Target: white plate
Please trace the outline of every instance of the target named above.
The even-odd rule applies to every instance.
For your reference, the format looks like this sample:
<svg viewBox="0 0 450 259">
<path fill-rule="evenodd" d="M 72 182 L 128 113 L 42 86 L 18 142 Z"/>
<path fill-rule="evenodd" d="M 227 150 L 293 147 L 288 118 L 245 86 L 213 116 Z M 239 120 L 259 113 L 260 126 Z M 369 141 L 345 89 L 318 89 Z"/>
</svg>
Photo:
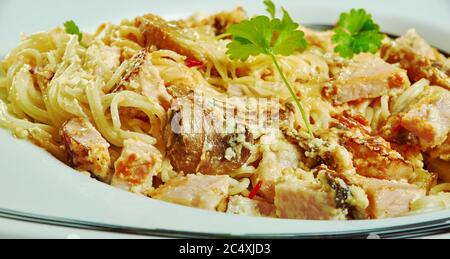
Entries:
<svg viewBox="0 0 450 259">
<path fill-rule="evenodd" d="M 178 206 L 134 195 L 100 183 L 80 174 L 61 163 L 42 150 L 25 141 L 15 139 L 7 132 L 0 129 L 0 217 L 31 222 L 54 225 L 40 230 L 43 236 L 51 236 L 55 226 L 83 228 L 87 231 L 97 230 L 165 236 L 208 236 L 245 235 L 312 236 L 323 235 L 385 233 L 386 228 L 391 228 L 395 232 L 404 227 L 414 226 L 420 229 L 431 227 L 441 229 L 449 226 L 450 211 L 386 220 L 337 222 L 305 221 L 256 218 L 227 215 Z M 258 0 L 245 2 L 236 0 L 219 1 L 181 0 L 137 0 L 125 2 L 121 0 L 76 0 L 68 1 L 46 0 L 0 0 L 0 57 L 4 55 L 17 44 L 20 32 L 30 33 L 49 29 L 70 19 L 74 19 L 83 30 L 93 31 L 100 22 L 108 20 L 116 22 L 123 18 L 129 18 L 149 12 L 157 13 L 168 18 L 185 17 L 197 11 L 206 12 L 228 9 L 238 5 L 244 5 L 250 13 L 263 13 L 262 1 Z M 411 1 L 400 0 L 392 1 L 388 0 L 342 1 L 321 0 L 305 1 L 280 1 L 292 14 L 296 19 L 304 24 L 334 24 L 340 12 L 346 11 L 352 7 L 363 7 L 373 13 L 385 32 L 400 34 L 413 27 L 435 46 L 450 52 L 450 2 L 445 0 Z M 0 223 L 0 236 L 35 236 L 30 228 L 13 224 L 14 221 L 3 219 Z"/>
</svg>

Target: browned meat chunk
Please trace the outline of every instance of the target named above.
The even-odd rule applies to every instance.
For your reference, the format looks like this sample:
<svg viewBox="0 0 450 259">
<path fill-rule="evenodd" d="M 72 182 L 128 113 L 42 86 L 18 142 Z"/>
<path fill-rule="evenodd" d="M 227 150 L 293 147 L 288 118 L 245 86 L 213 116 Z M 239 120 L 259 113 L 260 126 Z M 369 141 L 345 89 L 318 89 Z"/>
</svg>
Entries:
<svg viewBox="0 0 450 259">
<path fill-rule="evenodd" d="M 260 143 L 259 150 L 262 154 L 261 160 L 258 164 L 258 168 L 255 174 L 251 178 L 254 187 L 259 183 L 261 184 L 258 193 L 260 195 L 266 200 L 273 203 L 275 195 L 275 185 L 281 181 L 285 174 L 285 171 L 292 171 L 299 167 L 300 155 L 299 148 L 292 144 L 282 138 L 281 132 L 273 131 L 275 132 L 270 132 L 264 135 L 260 138 Z"/>
<path fill-rule="evenodd" d="M 370 178 L 354 177 L 352 183 L 362 187 L 366 192 L 369 198 L 370 204 L 368 211 L 371 219 L 382 219 L 402 216 L 409 212 L 412 203 L 416 200 L 425 196 L 426 195 L 426 191 L 413 185 L 394 181 L 389 181 Z"/>
<path fill-rule="evenodd" d="M 430 171 L 438 174 L 440 180 L 447 183 L 450 183 L 450 161 L 446 161 L 438 158 L 428 158 L 426 161 L 427 167 Z"/>
<path fill-rule="evenodd" d="M 277 209 L 277 215 L 281 218 L 313 220 L 328 220 L 337 219 L 340 213 L 336 207 L 335 199 L 331 193 L 322 191 L 320 185 L 308 184 L 301 182 L 287 182 L 276 185 L 275 190 L 276 193 L 275 198 L 275 205 Z"/>
<path fill-rule="evenodd" d="M 167 155 L 176 171 L 180 171 L 186 173 L 195 173 L 199 172 L 204 174 L 215 175 L 228 174 L 242 167 L 251 155 L 250 148 L 253 142 L 253 137 L 245 125 L 227 117 L 221 102 L 211 103 L 205 100 L 203 107 L 197 105 L 191 97 L 186 98 L 178 99 L 171 108 L 171 122 L 166 129 L 167 147 Z"/>
<path fill-rule="evenodd" d="M 71 166 L 77 169 L 90 172 L 96 177 L 102 180 L 107 181 L 109 177 L 111 160 L 108 149 L 110 145 L 108 143 L 88 120 L 80 118 L 76 118 L 66 122 L 62 127 L 61 134 Z"/>
<path fill-rule="evenodd" d="M 405 147 L 395 144 L 392 148 L 391 143 L 379 136 L 374 136 L 364 130 L 363 125 L 359 126 L 348 125 L 342 118 L 346 114 L 337 116 L 337 120 L 331 124 L 335 127 L 331 130 L 336 134 L 331 138 L 336 138 L 352 155 L 352 162 L 355 168 L 356 172 L 360 175 L 372 178 L 390 180 L 407 181 L 412 184 L 415 184 L 421 187 L 428 188 L 432 185 L 435 179 L 433 174 L 428 173 L 424 170 L 420 170 L 416 168 L 399 153 Z M 401 153 L 411 156 L 415 153 L 412 151 Z"/>
<path fill-rule="evenodd" d="M 221 208 L 225 202 L 228 195 L 230 180 L 229 176 L 216 176 L 194 175 L 189 175 L 185 177 L 180 177 L 173 179 L 164 185 L 155 190 L 152 194 L 152 198 L 191 207 L 212 210 L 221 210 Z"/>
<path fill-rule="evenodd" d="M 145 49 L 135 54 L 129 62 L 128 68 L 124 71 L 121 80 L 115 88 L 114 91 L 122 91 L 126 90 L 135 92 L 153 99 L 161 104 L 164 108 L 169 109 L 172 98 L 166 90 L 165 84 L 158 71 L 152 62 L 149 54 Z"/>
<path fill-rule="evenodd" d="M 430 148 L 434 148 L 444 143 L 450 131 L 450 92 L 440 87 L 432 87 L 430 91 L 420 100 L 409 108 L 409 109 L 405 114 L 401 116 L 401 126 L 411 132 L 419 138 L 420 144 L 423 150 L 429 150 Z"/>
<path fill-rule="evenodd" d="M 339 104 L 355 101 L 363 99 L 375 98 L 395 92 L 398 92 L 410 85 L 406 72 L 393 65 L 388 64 L 378 57 L 370 54 L 363 54 L 359 55 L 340 71 L 336 78 L 332 80 L 325 91 L 330 98 L 333 98 L 336 103 Z"/>
<path fill-rule="evenodd" d="M 433 158 L 438 158 L 444 161 L 449 161 L 450 163 L 450 134 L 449 134 L 446 141 L 441 145 L 429 152 L 430 157 Z"/>
<path fill-rule="evenodd" d="M 135 20 L 135 25 L 140 28 L 146 40 L 146 46 L 155 45 L 157 48 L 171 50 L 189 58 L 203 62 L 207 60 L 205 56 L 196 45 L 198 40 L 196 37 L 197 34 L 189 31 L 189 28 L 183 28 L 179 23 L 173 22 L 169 22 L 158 16 L 151 14 L 146 15 Z"/>
<path fill-rule="evenodd" d="M 428 79 L 434 85 L 438 85 L 446 88 L 450 90 L 450 63 L 440 54 L 419 36 L 415 30 L 409 30 L 406 34 L 395 41 L 384 45 L 381 52 L 381 56 L 391 64 L 399 63 L 402 68 L 408 71 L 408 75 L 412 82 L 414 83 L 424 78 Z"/>
<path fill-rule="evenodd" d="M 389 143 L 382 138 L 378 137 L 361 134 L 357 133 L 347 134 L 343 135 L 342 140 L 345 146 L 353 156 L 354 165 L 358 173 L 363 176 L 381 179 L 396 180 L 413 180 L 410 178 L 414 177 L 414 169 L 399 153 L 392 149 Z"/>
<path fill-rule="evenodd" d="M 298 178 L 286 178 L 286 181 L 278 183 L 275 188 L 275 204 L 277 215 L 282 218 L 314 220 L 344 220 L 348 218 L 363 217 L 367 208 L 369 203 L 363 191 L 359 188 L 355 186 L 349 186 L 343 180 L 336 176 L 338 174 L 321 165 L 313 174 L 318 176 L 314 179 L 310 179 L 306 178 L 301 180 Z"/>
<path fill-rule="evenodd" d="M 439 174 L 439 177 L 441 181 L 450 183 L 450 134 L 445 143 L 439 146 L 428 153 L 427 158 L 427 168 L 431 171 Z"/>
<path fill-rule="evenodd" d="M 161 170 L 162 162 L 162 154 L 156 148 L 149 144 L 140 141 L 129 139 L 124 142 L 124 147 L 120 157 L 115 163 L 115 173 L 112 180 L 112 185 L 132 192 L 145 195 L 149 194 L 152 189 L 153 177 Z"/>
</svg>

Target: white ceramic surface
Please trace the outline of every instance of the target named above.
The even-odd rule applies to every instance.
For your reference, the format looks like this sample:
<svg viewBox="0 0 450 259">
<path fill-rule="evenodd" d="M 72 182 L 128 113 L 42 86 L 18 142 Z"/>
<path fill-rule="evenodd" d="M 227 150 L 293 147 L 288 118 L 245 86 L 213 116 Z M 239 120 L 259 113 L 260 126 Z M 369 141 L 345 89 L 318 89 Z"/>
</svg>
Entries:
<svg viewBox="0 0 450 259">
<path fill-rule="evenodd" d="M 339 222 L 300 221 L 243 217 L 228 215 L 187 208 L 141 197 L 121 191 L 93 180 L 69 168 L 40 149 L 25 141 L 17 140 L 4 130 L 0 130 L 0 208 L 40 215 L 136 228 L 238 235 L 255 234 L 302 234 L 359 231 L 431 221 L 450 217 L 450 211 L 388 220 Z M 185 17 L 197 11 L 208 12 L 231 8 L 237 5 L 242 5 L 248 9 L 250 13 L 263 13 L 262 1 L 258 0 L 245 1 L 229 0 L 225 1 L 199 0 L 131 0 L 127 1 L 113 0 L 72 0 L 68 1 L 46 0 L 0 0 L 0 57 L 5 55 L 18 41 L 19 32 L 29 33 L 49 29 L 69 19 L 74 19 L 83 30 L 92 31 L 102 22 L 108 20 L 116 22 L 123 18 L 129 18 L 149 12 L 157 13 L 168 18 Z M 399 0 L 394 1 L 386 0 L 358 0 L 335 1 L 327 0 L 301 1 L 276 1 L 283 4 L 297 20 L 305 24 L 333 24 L 341 11 L 346 11 L 352 7 L 363 7 L 371 11 L 385 32 L 400 34 L 413 27 L 434 45 L 450 52 L 450 0 L 411 1 Z M 38 236 L 37 231 L 47 238 L 53 236 L 60 237 L 62 232 L 55 233 L 52 227 L 28 225 L 9 220 L 0 219 L 0 237 L 11 237 Z M 91 231 L 86 236 L 96 236 Z"/>
</svg>

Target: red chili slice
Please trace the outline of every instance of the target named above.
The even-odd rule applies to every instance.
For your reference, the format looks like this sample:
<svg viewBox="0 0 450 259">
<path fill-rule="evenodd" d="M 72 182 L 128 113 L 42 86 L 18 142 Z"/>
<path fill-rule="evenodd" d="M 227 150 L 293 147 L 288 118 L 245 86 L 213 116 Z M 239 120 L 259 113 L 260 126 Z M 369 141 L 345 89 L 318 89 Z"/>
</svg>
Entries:
<svg viewBox="0 0 450 259">
<path fill-rule="evenodd" d="M 400 123 L 392 127 L 392 131 L 393 133 L 397 133 L 401 131 L 403 127 L 402 126 Z"/>
<path fill-rule="evenodd" d="M 188 66 L 190 68 L 196 67 L 200 67 L 204 65 L 203 62 L 200 61 L 194 58 L 187 58 L 185 61 L 186 66 Z"/>
<path fill-rule="evenodd" d="M 249 199 L 253 199 L 257 194 L 261 188 L 262 186 L 262 181 L 259 181 L 248 196 Z"/>
</svg>

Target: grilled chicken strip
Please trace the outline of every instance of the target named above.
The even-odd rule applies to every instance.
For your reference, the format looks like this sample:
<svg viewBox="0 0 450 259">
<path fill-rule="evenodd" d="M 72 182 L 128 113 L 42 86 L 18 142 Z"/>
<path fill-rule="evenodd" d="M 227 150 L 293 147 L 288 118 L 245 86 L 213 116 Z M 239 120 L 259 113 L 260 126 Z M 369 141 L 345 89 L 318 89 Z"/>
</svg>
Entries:
<svg viewBox="0 0 450 259">
<path fill-rule="evenodd" d="M 111 146 L 109 144 L 88 120 L 81 118 L 75 118 L 66 122 L 62 127 L 60 135 L 61 134 L 68 156 L 70 165 L 78 170 L 87 171 L 93 174 L 97 178 L 103 181 L 109 181 L 111 160 L 108 148 Z"/>
</svg>

